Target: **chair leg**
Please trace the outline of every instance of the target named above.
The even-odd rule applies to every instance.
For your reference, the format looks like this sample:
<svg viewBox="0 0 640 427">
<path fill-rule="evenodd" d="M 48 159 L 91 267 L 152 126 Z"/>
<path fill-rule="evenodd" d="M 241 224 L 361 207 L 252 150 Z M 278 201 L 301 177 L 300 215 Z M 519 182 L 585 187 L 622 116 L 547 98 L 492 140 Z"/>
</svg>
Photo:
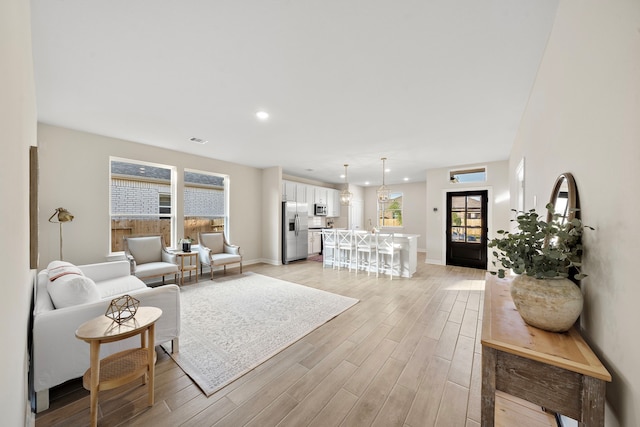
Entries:
<svg viewBox="0 0 640 427">
<path fill-rule="evenodd" d="M 214 265 L 210 264 L 210 275 L 212 281 L 213 279 L 213 266 Z"/>
<path fill-rule="evenodd" d="M 242 262 L 240 262 L 240 274 L 242 274 Z"/>
</svg>

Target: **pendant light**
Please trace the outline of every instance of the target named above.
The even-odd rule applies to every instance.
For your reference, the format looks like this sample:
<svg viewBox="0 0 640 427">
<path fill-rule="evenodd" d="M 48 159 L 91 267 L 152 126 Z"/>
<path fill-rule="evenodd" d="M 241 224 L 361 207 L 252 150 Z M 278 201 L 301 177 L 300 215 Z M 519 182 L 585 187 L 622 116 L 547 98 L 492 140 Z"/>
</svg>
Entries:
<svg viewBox="0 0 640 427">
<path fill-rule="evenodd" d="M 345 206 L 349 206 L 352 198 L 352 194 L 349 190 L 349 186 L 347 176 L 347 170 L 348 164 L 344 164 L 345 172 L 344 176 L 345 178 L 345 184 L 344 188 L 340 193 L 340 199 L 341 205 Z"/>
<path fill-rule="evenodd" d="M 389 188 L 385 186 L 385 163 L 386 159 L 385 157 L 381 158 L 381 159 L 383 163 L 382 172 L 382 184 L 377 190 L 377 198 L 379 203 L 383 204 L 387 202 L 388 202 L 389 198 L 390 192 Z"/>
</svg>

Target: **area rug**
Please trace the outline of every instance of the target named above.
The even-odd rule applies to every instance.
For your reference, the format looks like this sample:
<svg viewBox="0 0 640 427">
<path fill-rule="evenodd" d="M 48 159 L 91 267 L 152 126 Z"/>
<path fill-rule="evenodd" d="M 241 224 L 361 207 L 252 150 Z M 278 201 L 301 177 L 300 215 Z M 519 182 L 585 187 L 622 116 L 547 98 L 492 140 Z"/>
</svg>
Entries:
<svg viewBox="0 0 640 427">
<path fill-rule="evenodd" d="M 192 378 L 207 396 L 213 393 L 251 370 L 358 302 L 357 299 L 347 297 L 253 273 L 246 273 L 235 278 L 204 282 L 181 288 L 181 329 L 178 354 L 170 354 L 170 344 L 162 345 L 184 372 Z"/>
</svg>

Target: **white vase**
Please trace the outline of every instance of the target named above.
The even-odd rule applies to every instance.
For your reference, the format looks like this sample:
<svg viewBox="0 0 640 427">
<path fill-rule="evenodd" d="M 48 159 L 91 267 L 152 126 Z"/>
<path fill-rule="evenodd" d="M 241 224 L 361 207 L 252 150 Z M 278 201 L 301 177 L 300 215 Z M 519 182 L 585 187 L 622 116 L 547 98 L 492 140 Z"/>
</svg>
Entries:
<svg viewBox="0 0 640 427">
<path fill-rule="evenodd" d="M 538 279 L 525 275 L 519 275 L 513 279 L 511 289 L 512 298 L 517 309 L 524 321 L 530 325 L 550 332 L 564 332 L 570 329 L 581 313 L 583 306 L 583 296 L 579 287 L 567 278 Z"/>
</svg>

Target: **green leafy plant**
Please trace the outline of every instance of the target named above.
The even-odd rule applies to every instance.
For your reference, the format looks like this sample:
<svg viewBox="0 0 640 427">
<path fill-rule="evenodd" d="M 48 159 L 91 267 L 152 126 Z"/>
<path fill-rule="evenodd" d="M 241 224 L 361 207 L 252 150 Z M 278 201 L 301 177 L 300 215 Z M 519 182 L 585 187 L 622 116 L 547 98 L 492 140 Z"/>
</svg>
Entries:
<svg viewBox="0 0 640 427">
<path fill-rule="evenodd" d="M 533 209 L 526 212 L 512 210 L 518 215 L 515 220 L 518 224 L 518 231 L 512 232 L 501 230 L 496 232 L 502 236 L 492 239 L 487 246 L 498 249 L 492 253 L 503 268 L 499 268 L 497 272 L 491 272 L 503 278 L 508 270 L 512 270 L 515 274 L 532 276 L 539 279 L 546 278 L 569 277 L 569 273 L 575 270 L 574 279 L 579 280 L 587 276 L 581 272 L 582 244 L 581 242 L 585 227 L 593 230 L 592 226 L 584 226 L 580 219 L 576 218 L 570 221 L 562 222 L 559 214 L 555 214 L 553 204 L 547 204 L 546 208 L 552 215 L 552 219 L 548 222 L 542 219 Z M 493 265 L 497 266 L 494 260 Z"/>
</svg>

